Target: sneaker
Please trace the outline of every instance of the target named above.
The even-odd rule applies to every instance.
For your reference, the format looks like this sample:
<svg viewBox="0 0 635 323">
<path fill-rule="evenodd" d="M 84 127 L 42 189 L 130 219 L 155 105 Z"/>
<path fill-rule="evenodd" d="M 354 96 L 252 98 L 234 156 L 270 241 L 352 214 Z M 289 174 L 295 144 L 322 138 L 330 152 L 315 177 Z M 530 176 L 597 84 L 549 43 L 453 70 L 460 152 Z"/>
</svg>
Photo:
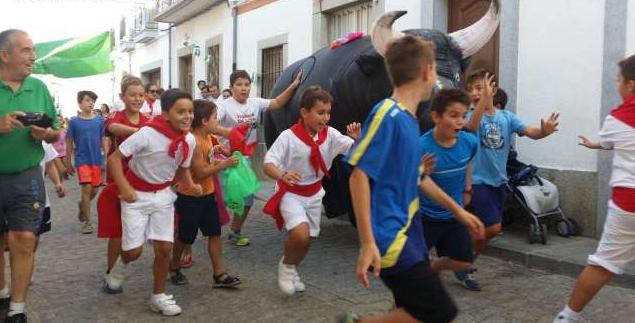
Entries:
<svg viewBox="0 0 635 323">
<path fill-rule="evenodd" d="M 280 262 L 278 268 L 278 285 L 280 289 L 284 294 L 289 295 L 293 295 L 296 290 L 294 285 L 294 281 L 296 273 L 294 265 L 287 265 L 283 263 L 283 258 Z"/>
<path fill-rule="evenodd" d="M 173 285 L 184 285 L 189 284 L 189 282 L 187 278 L 180 270 L 181 269 L 177 269 L 174 271 L 174 275 L 170 275 L 169 279 Z"/>
<path fill-rule="evenodd" d="M 340 323 L 356 323 L 360 321 L 360 317 L 355 314 L 349 313 L 345 314 L 344 314 L 338 317 L 337 322 Z"/>
<path fill-rule="evenodd" d="M 87 221 L 88 222 L 84 222 L 81 229 L 82 234 L 92 234 L 94 230 L 91 224 Z"/>
<path fill-rule="evenodd" d="M 298 273 L 297 270 L 293 270 L 295 271 L 295 275 L 293 281 L 294 288 L 296 292 L 304 292 L 306 289 L 306 287 L 304 283 L 302 282 Z"/>
<path fill-rule="evenodd" d="M 573 317 L 572 315 L 567 313 L 565 309 L 559 313 L 558 314 L 554 320 L 553 323 L 571 323 L 578 322 L 580 321 L 580 317 L 579 313 L 578 315 L 573 314 Z"/>
<path fill-rule="evenodd" d="M 215 274 L 213 277 L 214 282 L 213 285 L 214 288 L 233 288 L 242 283 L 238 277 L 232 276 L 226 273 L 221 273 L 223 274 L 216 276 Z"/>
<path fill-rule="evenodd" d="M 473 273 L 477 271 L 475 268 L 468 269 L 470 270 L 459 272 L 454 272 L 454 274 L 457 280 L 460 281 L 465 288 L 472 291 L 481 291 L 481 288 L 479 283 L 474 277 Z"/>
<path fill-rule="evenodd" d="M 11 316 L 7 316 L 5 320 L 6 323 L 25 323 L 27 322 L 27 318 L 25 313 L 18 313 Z"/>
<path fill-rule="evenodd" d="M 123 263 L 122 259 L 118 258 L 109 273 L 105 274 L 104 279 L 104 291 L 110 294 L 115 294 L 123 292 L 122 284 L 125 280 L 125 274 L 127 265 Z"/>
<path fill-rule="evenodd" d="M 192 266 L 193 262 L 193 258 L 191 254 L 187 254 L 189 255 L 183 255 L 180 260 L 179 265 L 182 268 L 188 268 Z"/>
<path fill-rule="evenodd" d="M 161 313 L 162 315 L 169 316 L 173 316 L 181 314 L 182 310 L 176 303 L 172 295 L 163 294 L 156 297 L 153 295 L 150 300 L 149 305 L 151 310 L 155 312 Z"/>
<path fill-rule="evenodd" d="M 228 235 L 228 240 L 237 246 L 247 246 L 251 243 L 250 242 L 249 238 L 244 235 L 237 233 L 230 232 Z"/>
</svg>

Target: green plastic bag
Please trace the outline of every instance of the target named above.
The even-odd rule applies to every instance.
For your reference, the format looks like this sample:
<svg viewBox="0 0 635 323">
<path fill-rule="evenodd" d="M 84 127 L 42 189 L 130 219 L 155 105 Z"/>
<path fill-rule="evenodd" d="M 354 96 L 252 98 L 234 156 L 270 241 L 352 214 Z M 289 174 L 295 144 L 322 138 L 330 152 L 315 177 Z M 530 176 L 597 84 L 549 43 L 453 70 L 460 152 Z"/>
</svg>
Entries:
<svg viewBox="0 0 635 323">
<path fill-rule="evenodd" d="M 227 168 L 223 172 L 222 179 L 222 183 L 225 203 L 228 208 L 236 214 L 242 215 L 244 210 L 244 201 L 245 197 L 254 194 L 260 190 L 261 186 L 255 174 L 246 158 L 239 152 L 236 151 L 231 156 L 238 158 L 238 164 L 234 167 Z"/>
</svg>

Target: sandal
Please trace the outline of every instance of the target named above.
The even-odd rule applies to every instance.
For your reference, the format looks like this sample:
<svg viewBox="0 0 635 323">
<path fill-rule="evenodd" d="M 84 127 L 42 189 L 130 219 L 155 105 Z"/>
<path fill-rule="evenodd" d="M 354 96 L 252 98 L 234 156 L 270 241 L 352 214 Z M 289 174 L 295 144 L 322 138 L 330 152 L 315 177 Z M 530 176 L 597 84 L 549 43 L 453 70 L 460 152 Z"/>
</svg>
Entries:
<svg viewBox="0 0 635 323">
<path fill-rule="evenodd" d="M 238 277 L 232 276 L 226 273 L 222 273 L 222 274 L 213 276 L 214 282 L 213 287 L 216 288 L 233 288 L 242 283 Z"/>
</svg>

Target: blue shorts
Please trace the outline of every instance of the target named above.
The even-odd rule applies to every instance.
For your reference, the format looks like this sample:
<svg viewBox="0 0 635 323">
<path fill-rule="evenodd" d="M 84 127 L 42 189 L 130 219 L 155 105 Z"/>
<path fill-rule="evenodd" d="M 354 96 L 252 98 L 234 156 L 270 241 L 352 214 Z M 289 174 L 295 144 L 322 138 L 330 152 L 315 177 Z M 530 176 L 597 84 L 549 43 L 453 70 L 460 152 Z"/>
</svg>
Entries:
<svg viewBox="0 0 635 323">
<path fill-rule="evenodd" d="M 506 185 L 495 187 L 484 184 L 479 184 L 477 185 L 473 185 L 473 195 L 471 203 L 471 207 L 474 212 L 482 221 L 485 227 L 489 227 L 501 223 L 503 216 L 503 208 L 507 195 L 507 189 Z"/>
<path fill-rule="evenodd" d="M 438 257 L 447 257 L 453 260 L 464 262 L 473 262 L 472 240 L 468 229 L 454 218 L 446 219 L 436 219 L 423 215 L 422 217 L 424 236 L 428 249 L 436 248 Z"/>
</svg>

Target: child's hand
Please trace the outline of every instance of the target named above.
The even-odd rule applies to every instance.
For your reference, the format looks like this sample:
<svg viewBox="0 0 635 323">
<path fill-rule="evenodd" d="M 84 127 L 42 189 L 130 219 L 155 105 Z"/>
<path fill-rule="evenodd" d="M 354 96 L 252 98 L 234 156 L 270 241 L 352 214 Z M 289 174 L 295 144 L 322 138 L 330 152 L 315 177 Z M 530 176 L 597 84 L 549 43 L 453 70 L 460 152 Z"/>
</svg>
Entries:
<svg viewBox="0 0 635 323">
<path fill-rule="evenodd" d="M 291 86 L 293 89 L 297 89 L 301 82 L 303 74 L 303 70 L 300 70 L 296 76 L 294 80 L 291 84 Z"/>
<path fill-rule="evenodd" d="M 120 199 L 128 203 L 133 203 L 137 201 L 137 195 L 134 189 L 130 188 L 132 187 L 128 187 L 121 190 L 120 191 Z"/>
<path fill-rule="evenodd" d="M 346 126 L 347 130 L 347 135 L 356 141 L 360 139 L 359 138 L 361 133 L 361 124 L 356 122 L 354 122 Z"/>
<path fill-rule="evenodd" d="M 598 149 L 602 148 L 598 141 L 596 142 L 592 141 L 586 137 L 584 136 L 578 136 L 578 137 L 580 140 L 581 141 L 577 144 L 583 146 L 590 149 Z"/>
<path fill-rule="evenodd" d="M 67 157 L 65 164 L 65 167 L 64 172 L 66 176 L 72 176 L 75 174 L 75 170 L 71 163 L 70 157 Z"/>
<path fill-rule="evenodd" d="M 66 193 L 66 190 L 62 183 L 55 185 L 55 190 L 59 198 L 61 198 L 65 197 Z"/>
<path fill-rule="evenodd" d="M 370 283 L 368 279 L 368 270 L 372 269 L 373 274 L 377 277 L 379 275 L 381 267 L 381 256 L 379 250 L 375 244 L 368 246 L 361 246 L 357 262 L 356 272 L 358 279 L 362 285 L 366 288 L 370 287 Z"/>
<path fill-rule="evenodd" d="M 541 119 L 541 130 L 542 132 L 545 137 L 550 135 L 557 131 L 558 131 L 558 129 L 559 121 L 558 123 L 559 113 L 551 113 L 551 114 L 547 120 Z"/>
<path fill-rule="evenodd" d="M 479 240 L 485 239 L 485 231 L 483 223 L 481 222 L 479 218 L 462 208 L 459 213 L 455 215 L 456 219 L 467 227 L 471 234 L 474 239 Z"/>
<path fill-rule="evenodd" d="M 231 157 L 229 158 L 224 160 L 220 162 L 220 167 L 223 169 L 230 168 L 228 167 L 233 167 L 237 165 L 239 161 L 237 157 Z"/>
<path fill-rule="evenodd" d="M 482 96 L 485 98 L 493 99 L 493 98 L 495 94 L 496 82 L 494 81 L 495 75 L 491 75 L 488 73 L 486 73 L 485 78 L 483 81 L 484 82 Z"/>
<path fill-rule="evenodd" d="M 296 184 L 302 179 L 302 175 L 300 173 L 294 172 L 286 172 L 281 176 L 280 180 L 281 180 L 288 185 L 292 186 Z"/>
<path fill-rule="evenodd" d="M 202 186 L 199 184 L 195 184 L 189 187 L 191 188 L 187 191 L 189 191 L 193 192 L 196 196 L 198 196 L 202 195 L 203 191 Z"/>
<path fill-rule="evenodd" d="M 434 157 L 434 154 L 429 153 L 425 153 L 421 161 L 421 164 L 423 168 L 423 173 L 429 176 L 433 174 L 436 165 L 436 161 Z"/>
</svg>

